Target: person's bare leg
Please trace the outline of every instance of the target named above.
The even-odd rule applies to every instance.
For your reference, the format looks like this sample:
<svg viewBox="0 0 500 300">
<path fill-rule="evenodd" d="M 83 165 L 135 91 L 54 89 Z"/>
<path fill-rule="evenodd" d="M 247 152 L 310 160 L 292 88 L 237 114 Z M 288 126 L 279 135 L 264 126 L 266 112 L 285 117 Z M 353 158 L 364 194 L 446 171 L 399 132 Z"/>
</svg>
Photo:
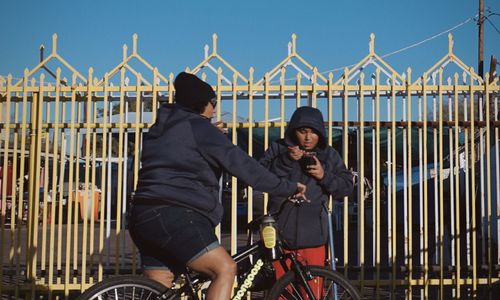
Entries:
<svg viewBox="0 0 500 300">
<path fill-rule="evenodd" d="M 171 288 L 173 284 L 174 276 L 174 275 L 171 271 L 158 269 L 159 270 L 144 270 L 143 272 L 144 276 L 148 278 L 156 281 L 159 282 L 168 288 Z"/>
<path fill-rule="evenodd" d="M 212 281 L 207 291 L 206 300 L 221 299 L 230 299 L 233 285 L 236 274 L 236 264 L 224 248 L 220 246 L 204 254 L 193 261 L 187 266 L 196 271 L 204 273 L 211 277 Z"/>
</svg>

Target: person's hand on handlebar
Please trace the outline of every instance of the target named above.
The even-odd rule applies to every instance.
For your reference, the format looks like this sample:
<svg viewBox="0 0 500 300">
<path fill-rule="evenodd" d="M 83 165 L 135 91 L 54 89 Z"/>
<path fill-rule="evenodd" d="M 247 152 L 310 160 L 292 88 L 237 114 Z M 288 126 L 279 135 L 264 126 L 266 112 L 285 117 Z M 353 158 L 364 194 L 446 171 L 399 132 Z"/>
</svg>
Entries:
<svg viewBox="0 0 500 300">
<path fill-rule="evenodd" d="M 303 184 L 299 182 L 297 184 L 297 188 L 296 193 L 292 196 L 288 198 L 289 201 L 296 204 L 299 204 L 303 202 L 311 202 L 306 198 L 305 194 L 306 190 L 306 185 Z"/>
</svg>

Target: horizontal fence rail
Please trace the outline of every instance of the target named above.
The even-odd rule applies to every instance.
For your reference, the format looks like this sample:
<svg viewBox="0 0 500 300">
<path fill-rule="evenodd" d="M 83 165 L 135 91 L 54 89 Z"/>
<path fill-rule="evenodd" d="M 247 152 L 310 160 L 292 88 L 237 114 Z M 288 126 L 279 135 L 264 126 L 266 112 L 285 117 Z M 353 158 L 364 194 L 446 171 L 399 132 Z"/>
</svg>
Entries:
<svg viewBox="0 0 500 300">
<path fill-rule="evenodd" d="M 254 70 L 239 72 L 217 53 L 217 38 L 214 34 L 211 54 L 205 47 L 205 60 L 189 71 L 208 81 L 217 93 L 218 103 L 214 121 L 221 121 L 230 140 L 258 159 L 271 142 L 283 136 L 290 116 L 298 106 L 315 106 L 323 112 L 329 143 L 341 153 L 345 164 L 356 176 L 356 189 L 350 197 L 332 200 L 335 251 L 339 269 L 368 296 L 383 298 L 463 298 L 478 297 L 499 283 L 500 250 L 498 246 L 500 197 L 499 78 L 487 75 L 482 79 L 453 53 L 453 41 L 450 34 L 448 52 L 421 76 L 414 76 L 410 68 L 401 75 L 375 53 L 374 36 L 370 37 L 369 54 L 353 67 L 335 75 L 320 73 L 297 53 L 295 34 L 289 46 L 287 57 L 261 79 L 254 79 Z M 95 76 L 92 68 L 83 76 L 57 53 L 57 38 L 54 34 L 51 54 L 20 78 L 0 77 L 0 137 L 1 245 L 0 294 L 13 299 L 37 295 L 68 297 L 79 293 L 109 275 L 138 272 L 138 253 L 128 234 L 126 216 L 131 195 L 137 183 L 142 139 L 155 120 L 157 107 L 174 101 L 173 74 L 163 75 L 137 53 L 137 35 L 133 36 L 132 53 L 124 46 L 122 62 L 101 77 Z M 221 201 L 225 209 L 224 219 L 215 232 L 232 255 L 244 244 L 244 224 L 265 212 L 268 197 L 227 174 L 221 178 Z M 54 60 L 62 65 L 53 72 L 46 66 Z M 69 72 L 70 81 L 63 76 L 64 69 Z"/>
</svg>

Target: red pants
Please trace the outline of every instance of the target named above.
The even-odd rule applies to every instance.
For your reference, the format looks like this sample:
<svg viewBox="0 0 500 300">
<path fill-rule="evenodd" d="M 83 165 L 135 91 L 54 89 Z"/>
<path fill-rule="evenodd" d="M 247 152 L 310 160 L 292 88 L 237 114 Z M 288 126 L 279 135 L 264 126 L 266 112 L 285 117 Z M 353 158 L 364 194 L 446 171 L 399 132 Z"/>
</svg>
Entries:
<svg viewBox="0 0 500 300">
<path fill-rule="evenodd" d="M 284 249 L 284 253 L 294 253 L 298 261 L 306 265 L 310 265 L 325 266 L 326 250 L 326 245 L 321 246 L 312 248 L 305 248 L 294 250 L 288 250 Z M 322 297 L 322 287 L 323 283 L 322 280 L 312 280 L 309 285 L 314 294 L 316 298 Z M 285 272 L 279 261 L 274 261 L 273 265 L 276 271 L 276 280 L 280 279 L 285 273 Z M 288 268 L 290 268 L 291 263 L 288 259 L 286 263 Z M 306 300 L 307 299 L 305 291 L 301 291 Z"/>
</svg>

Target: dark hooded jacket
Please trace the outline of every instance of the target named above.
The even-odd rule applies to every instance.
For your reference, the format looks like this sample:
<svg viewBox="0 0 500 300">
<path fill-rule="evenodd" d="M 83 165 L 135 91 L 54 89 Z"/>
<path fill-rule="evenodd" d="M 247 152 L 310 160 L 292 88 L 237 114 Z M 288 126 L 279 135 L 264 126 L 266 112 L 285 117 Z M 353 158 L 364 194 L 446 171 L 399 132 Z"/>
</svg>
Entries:
<svg viewBox="0 0 500 300">
<path fill-rule="evenodd" d="M 265 191 L 275 196 L 276 201 L 293 195 L 297 187 L 297 182 L 285 178 L 281 179 L 267 170 L 238 147 L 234 145 L 205 117 L 177 104 L 165 104 L 159 108 L 156 121 L 144 138 L 141 159 L 142 166 L 139 172 L 138 184 L 135 194 L 135 203 L 156 202 L 172 204 L 191 208 L 209 218 L 214 226 L 220 222 L 223 211 L 222 206 L 219 201 L 219 179 L 223 169 L 242 180 L 247 184 L 259 190 Z"/>
<path fill-rule="evenodd" d="M 353 189 L 353 177 L 351 172 L 347 170 L 338 152 L 331 147 L 327 145 L 326 133 L 322 115 L 320 111 L 311 107 L 300 107 L 293 114 L 285 134 L 285 138 L 273 142 L 259 162 L 282 179 L 299 181 L 307 185 L 306 195 L 310 203 L 304 202 L 299 206 L 289 202 L 285 203 L 278 218 L 278 224 L 282 240 L 286 248 L 291 249 L 314 247 L 325 244 L 328 237 L 327 227 L 328 223 L 325 206 L 328 202 L 330 194 L 337 199 L 350 195 Z M 302 127 L 310 127 L 320 136 L 315 152 L 324 169 L 324 178 L 318 181 L 303 170 L 300 160 L 296 161 L 290 158 L 287 146 L 294 146 L 298 144 L 295 137 L 295 130 Z M 280 209 L 281 198 L 271 197 L 268 206 L 268 211 L 275 212 Z"/>
</svg>

